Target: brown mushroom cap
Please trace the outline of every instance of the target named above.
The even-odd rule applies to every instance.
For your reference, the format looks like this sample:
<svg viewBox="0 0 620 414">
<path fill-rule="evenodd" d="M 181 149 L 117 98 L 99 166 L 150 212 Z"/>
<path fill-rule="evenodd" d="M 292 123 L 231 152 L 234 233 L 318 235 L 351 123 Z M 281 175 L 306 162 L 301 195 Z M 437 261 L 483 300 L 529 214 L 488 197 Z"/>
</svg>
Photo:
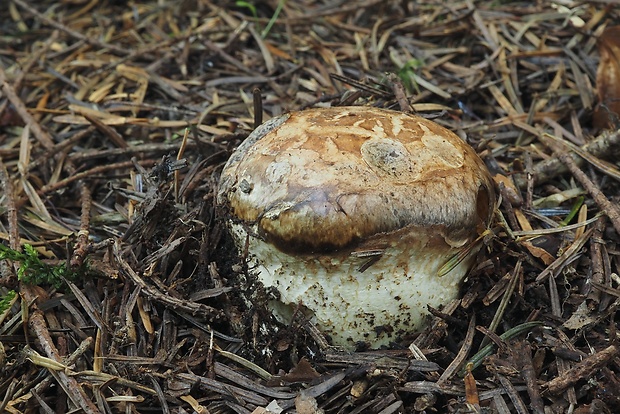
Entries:
<svg viewBox="0 0 620 414">
<path fill-rule="evenodd" d="M 460 247 L 477 237 L 489 223 L 493 211 L 494 191 L 488 170 L 472 148 L 454 133 L 433 122 L 418 116 L 382 109 L 366 107 L 336 107 L 295 112 L 272 119 L 258 128 L 240 146 L 223 169 L 218 196 L 219 202 L 227 206 L 233 218 L 256 225 L 259 236 L 286 252 L 311 253 L 352 248 L 376 236 L 409 228 L 441 236 L 450 247 Z"/>
</svg>

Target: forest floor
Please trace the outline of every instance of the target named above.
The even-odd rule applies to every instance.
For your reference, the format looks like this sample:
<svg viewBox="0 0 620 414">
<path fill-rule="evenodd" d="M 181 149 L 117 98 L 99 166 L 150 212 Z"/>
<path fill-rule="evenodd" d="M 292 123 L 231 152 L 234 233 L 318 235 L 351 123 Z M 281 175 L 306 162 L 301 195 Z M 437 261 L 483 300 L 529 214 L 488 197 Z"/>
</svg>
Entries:
<svg viewBox="0 0 620 414">
<path fill-rule="evenodd" d="M 222 1 L 4 0 L 0 12 L 0 239 L 0 412 L 17 413 L 359 413 L 620 413 L 620 351 L 615 314 L 620 304 L 620 163 L 620 9 L 610 1 L 391 1 Z M 328 345 L 308 320 L 280 325 L 249 292 L 247 268 L 228 236 L 214 198 L 221 169 L 235 147 L 252 131 L 256 122 L 299 108 L 363 105 L 417 112 L 458 133 L 477 151 L 492 171 L 501 201 L 491 233 L 457 300 L 434 312 L 428 327 L 384 349 L 344 352 Z"/>
</svg>

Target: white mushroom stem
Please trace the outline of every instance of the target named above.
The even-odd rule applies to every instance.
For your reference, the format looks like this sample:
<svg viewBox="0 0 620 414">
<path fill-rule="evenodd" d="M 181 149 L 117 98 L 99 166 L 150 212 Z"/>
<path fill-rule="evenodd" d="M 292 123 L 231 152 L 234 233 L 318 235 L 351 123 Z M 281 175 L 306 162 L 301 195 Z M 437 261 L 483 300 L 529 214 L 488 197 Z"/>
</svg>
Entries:
<svg viewBox="0 0 620 414">
<path fill-rule="evenodd" d="M 237 244 L 241 246 L 248 242 L 248 270 L 266 287 L 275 288 L 279 294 L 279 300 L 273 300 L 269 304 L 275 316 L 284 324 L 289 324 L 294 312 L 300 308 L 323 333 L 331 337 L 332 343 L 352 349 L 357 342 L 366 342 L 375 347 L 388 344 L 404 334 L 413 332 L 424 324 L 429 305 L 437 308 L 457 298 L 462 278 L 466 274 L 477 249 L 472 249 L 469 255 L 442 277 L 438 277 L 438 270 L 461 250 L 453 248 L 438 252 L 429 242 L 409 233 L 397 234 L 397 242 L 378 250 L 372 250 L 368 257 L 362 252 L 348 251 L 319 255 L 291 256 L 259 238 L 249 236 L 245 225 L 231 223 L 230 228 Z"/>
</svg>

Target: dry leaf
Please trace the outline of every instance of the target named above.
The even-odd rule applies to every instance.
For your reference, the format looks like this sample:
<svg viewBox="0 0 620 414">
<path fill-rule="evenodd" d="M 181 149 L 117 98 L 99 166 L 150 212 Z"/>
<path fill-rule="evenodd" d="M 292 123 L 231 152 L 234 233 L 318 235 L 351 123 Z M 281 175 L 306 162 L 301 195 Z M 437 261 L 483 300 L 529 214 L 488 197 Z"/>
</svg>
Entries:
<svg viewBox="0 0 620 414">
<path fill-rule="evenodd" d="M 520 226 L 523 231 L 532 231 L 533 229 L 529 221 L 523 212 L 519 209 L 514 209 L 515 216 Z"/>
<path fill-rule="evenodd" d="M 502 174 L 494 174 L 493 179 L 499 188 L 499 184 L 503 184 L 506 190 L 502 192 L 503 196 L 507 197 L 510 204 L 514 206 L 518 206 L 523 203 L 523 199 L 520 192 L 514 183 L 513 178 Z"/>
<path fill-rule="evenodd" d="M 562 324 L 562 326 L 568 329 L 577 330 L 596 322 L 596 317 L 592 315 L 585 301 L 584 301 L 571 316 L 571 317 Z"/>
<path fill-rule="evenodd" d="M 597 71 L 596 85 L 599 103 L 594 113 L 593 123 L 596 128 L 608 128 L 615 123 L 620 115 L 620 26 L 607 27 L 598 40 L 598 44 L 600 59 Z"/>
<path fill-rule="evenodd" d="M 291 371 L 282 377 L 285 381 L 290 382 L 303 382 L 310 381 L 319 377 L 320 375 L 310 364 L 304 356 L 299 362 Z"/>
<path fill-rule="evenodd" d="M 294 61 L 295 59 L 289 54 L 283 50 L 274 45 L 269 42 L 265 41 L 265 45 L 271 54 L 280 58 L 285 59 L 289 61 Z"/>
<path fill-rule="evenodd" d="M 480 402 L 477 388 L 475 379 L 471 371 L 471 366 L 467 366 L 467 371 L 463 380 L 464 380 L 466 399 L 467 403 L 475 407 L 479 407 Z"/>
<path fill-rule="evenodd" d="M 199 404 L 197 400 L 193 397 L 190 395 L 180 396 L 179 398 L 184 401 L 188 403 L 196 413 L 201 414 L 208 414 L 208 412 L 207 408 Z"/>
<path fill-rule="evenodd" d="M 266 408 L 266 414 L 279 414 L 285 411 L 281 408 L 276 400 L 272 400 L 265 408 Z"/>
<path fill-rule="evenodd" d="M 535 246 L 529 241 L 524 241 L 520 244 L 528 249 L 527 250 L 534 256 L 542 260 L 545 265 L 550 265 L 555 259 L 551 254 L 544 249 L 540 247 Z"/>
</svg>

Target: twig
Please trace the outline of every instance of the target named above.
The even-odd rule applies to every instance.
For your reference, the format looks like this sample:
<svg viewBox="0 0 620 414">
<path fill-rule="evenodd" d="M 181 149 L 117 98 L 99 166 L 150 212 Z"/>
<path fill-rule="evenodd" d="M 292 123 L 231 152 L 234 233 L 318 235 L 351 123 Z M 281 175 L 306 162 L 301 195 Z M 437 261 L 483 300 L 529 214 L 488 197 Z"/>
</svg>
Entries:
<svg viewBox="0 0 620 414">
<path fill-rule="evenodd" d="M 544 402 L 540 394 L 540 388 L 537 381 L 536 372 L 533 363 L 530 344 L 525 341 L 517 341 L 514 345 L 511 353 L 514 358 L 516 367 L 520 370 L 522 378 L 524 379 L 530 399 L 530 407 L 535 414 L 545 414 Z"/>
<path fill-rule="evenodd" d="M 558 394 L 576 383 L 580 380 L 589 378 L 600 368 L 606 365 L 610 361 L 618 355 L 619 351 L 618 347 L 615 345 L 610 345 L 610 346 L 584 359 L 568 370 L 564 374 L 553 379 L 545 384 L 545 391 L 551 394 Z"/>
<path fill-rule="evenodd" d="M 152 143 L 133 145 L 127 148 L 93 149 L 76 152 L 69 154 L 68 158 L 74 162 L 78 163 L 84 161 L 94 160 L 104 158 L 118 158 L 121 156 L 131 156 L 136 154 L 155 153 L 167 154 L 173 152 L 178 151 L 182 142 L 176 142 L 170 143 Z M 81 136 L 91 134 L 95 127 L 88 127 L 90 128 L 76 134 Z M 187 149 L 194 149 L 197 147 L 195 142 L 190 142 L 187 142 Z M 70 140 L 77 139 L 77 137 L 71 137 Z M 58 152 L 64 148 L 58 148 Z M 66 144 L 64 140 L 62 144 Z M 208 145 L 214 145 L 210 143 Z M 61 145 L 60 143 L 57 147 Z"/>
<path fill-rule="evenodd" d="M 29 325 L 35 333 L 41 347 L 46 355 L 57 362 L 62 363 L 62 358 L 59 354 L 53 342 L 45 321 L 43 313 L 36 308 L 30 313 Z M 99 412 L 96 406 L 92 403 L 76 380 L 63 371 L 57 371 L 57 378 L 70 399 L 87 414 L 98 414 Z M 36 295 L 30 286 L 22 284 L 20 290 L 23 295 L 23 299 L 28 303 L 34 303 L 36 300 Z"/>
<path fill-rule="evenodd" d="M 585 244 L 589 239 L 594 229 L 590 228 L 580 237 L 575 240 L 569 247 L 565 249 L 561 256 L 559 257 L 539 274 L 536 279 L 536 283 L 541 283 L 551 276 L 555 276 L 562 268 L 572 261 L 572 260 L 580 251 Z"/>
<path fill-rule="evenodd" d="M 13 87 L 14 91 L 15 91 L 17 95 L 21 88 L 21 84 L 27 73 L 30 73 L 31 69 L 34 65 L 49 49 L 53 42 L 57 40 L 58 36 L 58 32 L 54 31 L 50 37 L 46 41 L 43 46 L 38 49 L 31 55 L 26 63 L 22 66 L 20 72 L 16 76 L 13 83 Z M 0 105 L 0 114 L 2 114 L 6 107 L 7 101 L 3 101 Z"/>
<path fill-rule="evenodd" d="M 103 134 L 108 137 L 113 144 L 119 148 L 124 149 L 128 148 L 129 146 L 121 134 L 116 131 L 112 126 L 107 125 L 99 119 L 84 112 L 83 116 L 95 127 Z"/>
<path fill-rule="evenodd" d="M 0 412 L 6 412 L 5 410 L 10 401 L 14 400 L 13 395 L 14 397 L 16 387 L 20 383 L 17 379 L 13 378 L 6 389 L 4 398 L 3 399 L 0 403 Z"/>
<path fill-rule="evenodd" d="M 153 388 L 156 392 L 157 397 L 163 414 L 170 414 L 171 412 L 167 402 L 166 399 L 165 395 L 159 383 L 154 376 L 150 375 L 149 375 Z"/>
<path fill-rule="evenodd" d="M 10 179 L 8 172 L 1 156 L 0 157 L 0 185 L 2 186 L 3 192 L 6 198 L 7 213 L 9 232 L 10 247 L 15 250 L 20 249 L 19 239 L 20 241 L 18 223 L 17 210 L 14 197 L 14 188 Z"/>
<path fill-rule="evenodd" d="M 80 181 L 79 185 L 81 194 L 81 210 L 80 229 L 78 233 L 74 252 L 71 258 L 70 263 L 71 268 L 76 268 L 81 267 L 88 252 L 90 225 L 90 216 L 92 201 L 92 195 L 89 187 L 85 183 L 84 181 Z"/>
<path fill-rule="evenodd" d="M 438 371 L 440 367 L 435 362 L 420 360 L 414 360 L 391 356 L 389 353 L 373 352 L 364 353 L 360 352 L 353 354 L 331 350 L 328 350 L 325 354 L 325 360 L 329 362 L 353 365 L 362 365 L 375 366 L 379 368 L 405 370 L 416 372 L 429 372 Z"/>
<path fill-rule="evenodd" d="M 126 378 L 115 376 L 107 373 L 84 370 L 85 371 L 73 372 L 72 375 L 77 377 L 86 382 L 91 382 L 98 385 L 102 385 L 108 383 L 114 383 L 120 386 L 129 388 L 151 395 L 156 395 L 156 391 L 151 388 Z"/>
<path fill-rule="evenodd" d="M 210 50 L 215 53 L 221 58 L 228 63 L 232 65 L 241 72 L 254 76 L 256 73 L 248 68 L 246 65 L 225 51 L 225 49 L 219 46 L 213 42 L 208 40 L 204 40 L 204 45 Z"/>
<path fill-rule="evenodd" d="M 516 217 L 513 207 L 512 203 L 510 201 L 509 190 L 503 182 L 500 182 L 498 186 L 499 192 L 501 196 L 501 204 L 504 208 L 504 212 L 503 214 L 514 234 L 514 231 L 517 231 L 521 228 Z"/>
<path fill-rule="evenodd" d="M 257 87 L 253 89 L 253 103 L 254 117 L 254 121 L 253 125 L 254 129 L 258 128 L 263 122 L 263 113 L 262 96 L 260 88 Z"/>
<path fill-rule="evenodd" d="M 14 197 L 14 189 L 5 165 L 1 156 L 0 157 L 0 185 L 2 189 L 2 193 L 6 195 L 7 216 L 8 220 L 9 232 L 10 247 L 15 250 L 20 249 L 19 242 L 20 238 L 19 236 L 17 212 Z M 17 285 L 17 278 L 13 272 L 2 272 L 2 276 L 0 279 L 0 285 L 12 288 Z"/>
<path fill-rule="evenodd" d="M 54 414 L 55 412 L 45 401 L 37 392 L 37 391 L 33 389 L 31 393 L 37 402 L 39 406 L 41 411 L 45 414 Z"/>
<path fill-rule="evenodd" d="M 134 165 L 132 161 L 125 161 L 123 162 L 95 167 L 89 170 L 77 173 L 66 178 L 40 188 L 37 193 L 40 195 L 55 191 L 66 186 L 70 183 L 90 176 L 117 169 L 121 170 Z M 159 160 L 141 160 L 140 164 L 147 167 L 155 164 Z"/>
<path fill-rule="evenodd" d="M 501 322 L 504 318 L 504 316 L 511 298 L 522 275 L 522 261 L 520 258 L 512 271 L 512 275 L 505 290 L 499 305 L 491 322 L 488 329 L 491 332 L 495 333 Z M 485 336 L 481 343 L 480 348 L 481 349 L 488 344 L 490 340 L 490 336 Z"/>
<path fill-rule="evenodd" d="M 525 404 L 519 395 L 513 384 L 504 376 L 499 374 L 495 376 L 499 379 L 501 384 L 506 391 L 510 399 L 514 405 L 514 412 L 520 414 L 528 414 L 528 410 Z"/>
<path fill-rule="evenodd" d="M 595 229 L 590 240 L 590 257 L 592 265 L 592 271 L 587 273 L 587 279 L 585 284 L 583 293 L 587 299 L 599 305 L 601 301 L 601 294 L 600 290 L 592 289 L 592 283 L 605 284 L 606 274 L 603 262 L 603 255 L 607 253 L 604 247 L 603 234 L 606 224 L 606 220 L 605 216 L 601 216 L 597 221 L 594 226 Z M 604 309 L 598 308 L 602 311 Z"/>
<path fill-rule="evenodd" d="M 267 405 L 269 401 L 265 398 L 252 390 L 248 390 L 226 383 L 201 376 L 188 373 L 179 373 L 174 375 L 174 379 L 180 383 L 184 382 L 198 387 L 202 390 L 216 393 L 233 395 L 238 399 L 248 403 L 263 406 Z"/>
<path fill-rule="evenodd" d="M 64 365 L 70 366 L 74 364 L 92 345 L 93 341 L 93 337 L 87 337 L 82 341 L 78 347 L 72 354 L 67 357 L 63 360 Z M 38 383 L 32 390 L 36 392 L 41 393 L 51 386 L 54 377 L 49 375 Z M 22 390 L 22 393 L 28 391 L 26 390 Z M 21 395 L 16 395 L 17 398 Z"/>
<path fill-rule="evenodd" d="M 449 365 L 437 381 L 437 386 L 442 386 L 448 383 L 451 378 L 458 370 L 467 357 L 467 356 L 472 348 L 475 331 L 475 326 L 476 316 L 474 312 L 471 317 L 465 338 L 464 337 L 463 344 L 457 354 Z"/>
<path fill-rule="evenodd" d="M 54 141 L 48 132 L 46 132 L 30 113 L 21 99 L 20 99 L 15 90 L 8 82 L 4 70 L 0 66 L 0 83 L 2 91 L 13 105 L 25 124 L 30 125 L 31 131 L 37 139 L 47 150 L 51 150 L 54 146 Z"/>
<path fill-rule="evenodd" d="M 86 137 L 90 137 L 95 130 L 94 126 L 89 126 L 88 128 L 78 131 L 70 137 L 64 139 L 60 142 L 54 145 L 54 147 L 48 150 L 44 154 L 33 161 L 28 165 L 28 171 L 33 171 L 38 167 L 48 162 L 53 157 L 60 152 L 69 148 L 73 146 L 78 142 Z M 73 157 L 69 156 L 69 161 L 73 160 Z M 79 152 L 78 154 L 82 155 L 84 152 Z"/>
<path fill-rule="evenodd" d="M 390 83 L 391 88 L 402 112 L 411 113 L 415 112 L 407 99 L 405 89 L 400 78 L 395 74 L 391 73 L 387 76 Z"/>
<path fill-rule="evenodd" d="M 543 325 L 543 323 L 539 321 L 533 321 L 527 322 L 511 328 L 499 336 L 499 339 L 504 341 L 514 337 L 524 332 L 528 332 L 537 327 Z M 495 345 L 493 342 L 478 351 L 475 355 L 471 357 L 466 366 L 470 363 L 472 364 L 471 369 L 473 370 L 482 364 L 482 360 L 486 357 L 490 355 L 493 350 Z M 459 373 L 460 376 L 464 376 L 467 369 L 462 369 Z"/>
<path fill-rule="evenodd" d="M 561 342 L 562 346 L 567 349 L 575 355 L 579 355 L 580 356 L 574 360 L 578 361 L 582 358 L 588 356 L 574 347 L 571 340 L 561 329 L 557 329 L 556 332 L 557 337 Z M 571 360 L 560 355 L 556 355 L 555 362 L 556 362 L 557 372 L 556 378 L 561 377 L 566 374 L 566 372 L 570 370 L 573 364 Z M 569 386 L 564 392 L 565 399 L 571 404 L 577 404 L 577 398 L 575 388 L 574 386 Z"/>
<path fill-rule="evenodd" d="M 524 153 L 525 175 L 526 173 L 525 182 L 526 180 L 525 189 L 526 192 L 525 197 L 525 202 L 524 207 L 527 211 L 532 209 L 533 202 L 534 182 L 534 178 L 532 173 L 533 167 L 533 163 L 531 154 L 528 150 Z"/>
<path fill-rule="evenodd" d="M 617 233 L 620 235 L 620 208 L 616 205 L 610 202 L 608 198 L 603 193 L 588 177 L 577 165 L 574 159 L 566 153 L 559 153 L 557 155 L 560 160 L 569 170 L 572 174 L 590 194 L 598 205 L 601 210 L 605 211 Z"/>
<path fill-rule="evenodd" d="M 605 132 L 587 144 L 580 148 L 596 157 L 608 158 L 620 152 L 620 129 L 611 133 Z M 567 172 L 568 170 L 564 163 L 556 156 L 535 164 L 531 172 L 535 181 L 539 185 Z M 519 188 L 526 188 L 527 184 L 526 178 L 519 175 L 515 175 L 515 182 Z M 576 154 L 572 154 L 569 156 L 578 166 L 583 164 L 584 160 Z"/>
</svg>

